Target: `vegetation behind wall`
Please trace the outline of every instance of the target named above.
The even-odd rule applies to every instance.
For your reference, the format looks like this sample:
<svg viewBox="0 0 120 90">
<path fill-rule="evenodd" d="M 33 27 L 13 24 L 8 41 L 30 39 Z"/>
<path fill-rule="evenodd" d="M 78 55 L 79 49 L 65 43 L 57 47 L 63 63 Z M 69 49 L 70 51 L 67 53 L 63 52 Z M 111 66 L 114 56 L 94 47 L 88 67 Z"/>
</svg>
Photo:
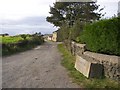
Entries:
<svg viewBox="0 0 120 90">
<path fill-rule="evenodd" d="M 103 53 L 109 54 L 120 55 L 120 47 L 119 49 L 120 43 L 120 17 L 116 17 L 118 18 L 107 19 L 109 20 L 105 19 L 107 20 L 101 20 L 94 23 L 89 24 L 85 26 L 82 34 L 79 39 L 79 42 L 86 43 L 87 47 L 87 49 L 94 52 Z"/>
</svg>

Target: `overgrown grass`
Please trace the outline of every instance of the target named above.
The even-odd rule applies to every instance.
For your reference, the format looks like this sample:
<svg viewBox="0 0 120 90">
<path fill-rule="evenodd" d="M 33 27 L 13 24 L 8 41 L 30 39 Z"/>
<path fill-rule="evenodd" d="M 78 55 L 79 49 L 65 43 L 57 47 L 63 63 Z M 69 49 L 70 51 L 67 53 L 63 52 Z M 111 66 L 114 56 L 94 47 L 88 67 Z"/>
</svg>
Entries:
<svg viewBox="0 0 120 90">
<path fill-rule="evenodd" d="M 118 82 L 111 80 L 107 78 L 101 79 L 89 79 L 84 76 L 74 68 L 75 60 L 75 56 L 72 56 L 70 52 L 67 50 L 63 44 L 59 44 L 58 47 L 59 51 L 62 53 L 63 57 L 63 59 L 61 63 L 66 69 L 67 67 L 67 69 L 69 72 L 69 76 L 73 78 L 73 82 L 77 83 L 79 85 L 84 88 L 119 88 L 120 90 L 120 86 Z"/>
</svg>

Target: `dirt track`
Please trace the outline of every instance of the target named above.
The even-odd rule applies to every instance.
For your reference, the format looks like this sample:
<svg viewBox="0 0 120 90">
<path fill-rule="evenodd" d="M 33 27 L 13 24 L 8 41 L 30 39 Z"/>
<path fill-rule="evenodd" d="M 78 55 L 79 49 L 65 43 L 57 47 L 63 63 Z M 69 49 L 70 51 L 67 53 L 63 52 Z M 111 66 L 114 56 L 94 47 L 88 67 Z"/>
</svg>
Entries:
<svg viewBox="0 0 120 90">
<path fill-rule="evenodd" d="M 57 49 L 57 43 L 49 42 L 48 44 L 48 42 L 43 45 L 39 46 L 36 48 L 35 49 L 24 52 L 14 55 L 8 57 L 4 57 L 2 60 L 2 87 L 5 88 L 78 88 L 79 86 L 72 82 L 67 73 L 67 70 L 60 64 L 61 62 L 61 56 Z"/>
</svg>

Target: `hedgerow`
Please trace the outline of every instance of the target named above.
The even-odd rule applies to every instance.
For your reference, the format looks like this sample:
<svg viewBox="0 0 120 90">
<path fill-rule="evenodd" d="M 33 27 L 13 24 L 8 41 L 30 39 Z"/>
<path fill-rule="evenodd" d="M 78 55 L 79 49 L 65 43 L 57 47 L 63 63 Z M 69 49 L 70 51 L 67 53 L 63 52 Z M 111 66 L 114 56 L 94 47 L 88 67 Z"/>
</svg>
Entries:
<svg viewBox="0 0 120 90">
<path fill-rule="evenodd" d="M 85 26 L 81 36 L 78 38 L 77 39 L 83 43 L 86 43 L 87 49 L 94 52 L 109 54 L 120 55 L 120 47 L 119 49 L 120 43 L 120 17 L 116 17 L 116 18 L 101 20 L 90 24 L 88 24 Z"/>
<path fill-rule="evenodd" d="M 43 36 L 34 36 L 29 39 L 20 40 L 16 42 L 6 43 L 2 43 L 2 56 L 8 55 L 22 51 L 24 51 L 28 49 L 30 49 L 34 47 L 43 43 L 44 41 L 42 37 Z"/>
</svg>

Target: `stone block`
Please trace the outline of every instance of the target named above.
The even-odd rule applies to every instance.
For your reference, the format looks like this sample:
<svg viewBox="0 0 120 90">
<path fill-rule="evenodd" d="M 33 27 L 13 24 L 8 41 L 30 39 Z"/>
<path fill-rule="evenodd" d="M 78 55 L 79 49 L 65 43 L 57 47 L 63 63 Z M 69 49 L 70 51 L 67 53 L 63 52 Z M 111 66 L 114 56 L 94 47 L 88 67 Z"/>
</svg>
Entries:
<svg viewBox="0 0 120 90">
<path fill-rule="evenodd" d="M 77 43 L 76 45 L 77 49 L 76 47 L 77 51 L 76 53 L 81 55 L 85 52 L 86 48 L 86 44 L 79 44 Z"/>
<path fill-rule="evenodd" d="M 76 57 L 75 68 L 85 76 L 88 78 L 101 78 L 103 75 L 103 66 L 102 65 L 95 62 L 92 62 L 85 59 L 80 56 L 76 55 Z"/>
</svg>

